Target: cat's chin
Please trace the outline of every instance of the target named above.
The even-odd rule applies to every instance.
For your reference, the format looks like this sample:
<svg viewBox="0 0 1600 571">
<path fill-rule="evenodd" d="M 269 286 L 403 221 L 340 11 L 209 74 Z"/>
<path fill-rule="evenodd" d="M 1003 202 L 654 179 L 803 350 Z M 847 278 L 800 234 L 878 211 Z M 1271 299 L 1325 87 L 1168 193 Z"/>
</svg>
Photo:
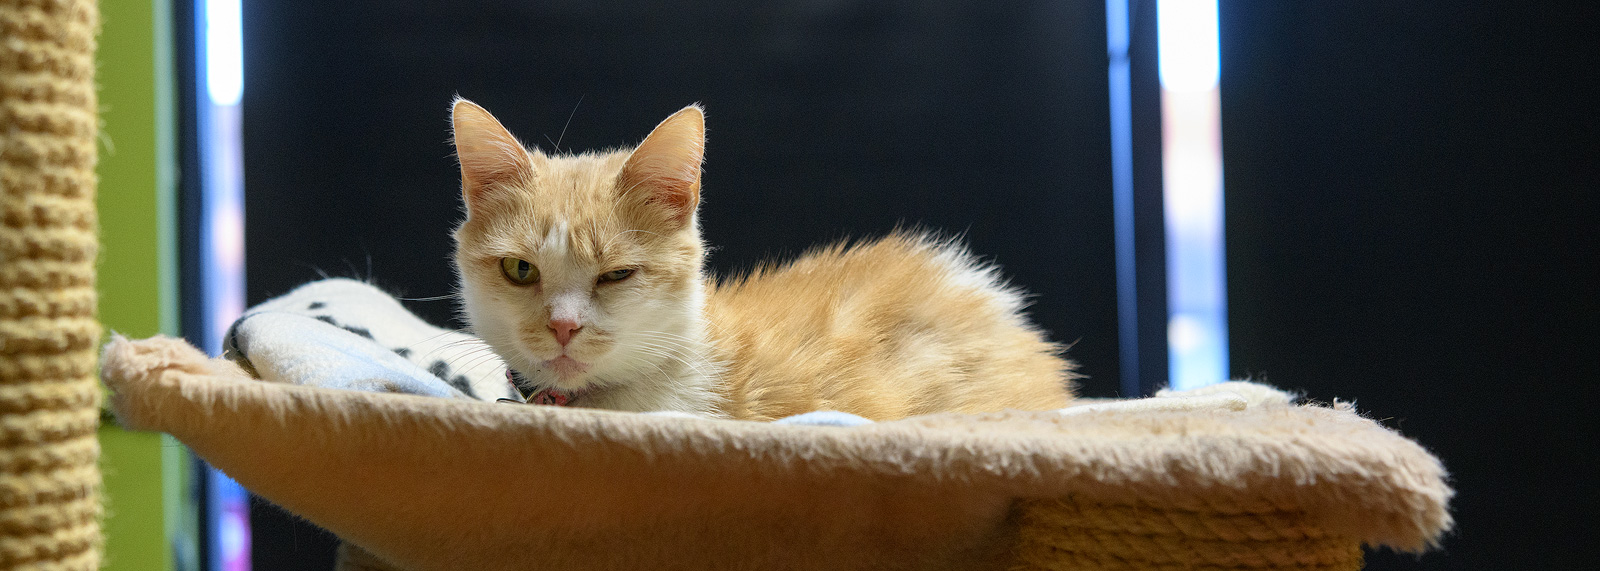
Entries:
<svg viewBox="0 0 1600 571">
<path fill-rule="evenodd" d="M 565 355 L 561 355 L 554 359 L 544 361 L 541 368 L 554 373 L 561 388 L 581 388 L 589 383 L 582 381 L 590 366 Z"/>
</svg>

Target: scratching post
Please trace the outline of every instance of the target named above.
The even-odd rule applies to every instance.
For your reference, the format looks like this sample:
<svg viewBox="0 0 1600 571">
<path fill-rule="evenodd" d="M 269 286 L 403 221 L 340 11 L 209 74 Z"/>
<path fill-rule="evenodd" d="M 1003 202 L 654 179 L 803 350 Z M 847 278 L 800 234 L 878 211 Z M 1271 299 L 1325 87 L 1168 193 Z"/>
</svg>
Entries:
<svg viewBox="0 0 1600 571">
<path fill-rule="evenodd" d="M 93 58 L 99 22 L 97 4 L 91 0 L 0 0 L 0 189 L 3 217 L 0 221 L 0 569 L 97 569 L 100 561 L 100 482 L 97 434 L 100 394 L 96 379 L 96 346 L 101 330 L 96 318 L 95 268 L 97 227 L 94 201 L 97 119 Z"/>
<path fill-rule="evenodd" d="M 1133 500 L 1111 505 L 1075 498 L 1021 501 L 1023 523 L 1016 549 L 1021 564 L 1013 568 L 1018 571 L 1184 569 L 1209 570 L 1254 569 L 1291 569 L 1313 571 L 1359 571 L 1364 563 L 1360 540 L 1322 528 L 1301 508 L 1274 505 L 1248 497 L 1248 491 L 1223 489 L 1209 489 L 1180 498 L 1176 505 Z"/>
</svg>

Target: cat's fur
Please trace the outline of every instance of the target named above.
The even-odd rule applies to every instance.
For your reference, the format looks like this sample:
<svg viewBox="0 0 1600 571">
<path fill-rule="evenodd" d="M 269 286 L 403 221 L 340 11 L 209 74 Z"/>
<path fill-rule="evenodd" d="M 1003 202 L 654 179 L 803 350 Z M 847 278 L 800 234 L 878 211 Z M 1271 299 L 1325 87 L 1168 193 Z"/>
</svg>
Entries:
<svg viewBox="0 0 1600 571">
<path fill-rule="evenodd" d="M 468 217 L 455 232 L 463 308 L 472 329 L 531 384 L 572 393 L 577 406 L 638 411 L 666 411 L 762 420 L 822 409 L 840 410 L 879 420 L 933 412 L 1059 408 L 1070 400 L 1071 365 L 1022 312 L 1022 296 L 1002 283 L 995 267 L 981 263 L 952 242 L 903 231 L 878 240 L 816 249 L 789 263 L 760 268 L 743 277 L 717 282 L 706 277 L 697 213 L 705 134 L 702 109 L 692 105 L 667 118 L 635 149 L 553 156 L 523 146 L 483 108 L 458 98 L 452 116 Z M 504 258 L 525 260 L 538 269 L 538 282 L 518 286 L 501 266 Z M 633 270 L 623 279 L 601 278 L 613 270 Z"/>
</svg>

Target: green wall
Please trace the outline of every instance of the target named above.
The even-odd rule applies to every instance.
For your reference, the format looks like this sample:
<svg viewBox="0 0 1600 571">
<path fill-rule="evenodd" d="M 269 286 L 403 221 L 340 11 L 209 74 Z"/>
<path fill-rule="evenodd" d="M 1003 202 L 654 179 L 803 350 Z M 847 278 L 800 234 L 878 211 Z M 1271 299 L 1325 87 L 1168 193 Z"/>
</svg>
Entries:
<svg viewBox="0 0 1600 571">
<path fill-rule="evenodd" d="M 101 247 L 98 280 L 100 319 L 109 331 L 135 338 L 178 333 L 176 219 L 177 152 L 170 0 L 101 2 L 102 33 L 97 58 L 100 107 L 103 127 L 98 168 Z M 194 569 L 197 514 L 190 497 L 188 452 L 167 435 L 124 431 L 108 419 L 100 430 L 105 491 L 106 569 L 133 571 Z"/>
</svg>

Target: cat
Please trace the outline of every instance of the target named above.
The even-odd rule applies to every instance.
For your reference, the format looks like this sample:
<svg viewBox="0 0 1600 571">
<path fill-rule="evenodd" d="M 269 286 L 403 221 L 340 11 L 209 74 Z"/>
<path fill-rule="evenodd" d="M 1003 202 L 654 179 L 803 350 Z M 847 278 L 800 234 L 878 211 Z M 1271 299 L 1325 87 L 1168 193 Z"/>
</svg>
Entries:
<svg viewBox="0 0 1600 571">
<path fill-rule="evenodd" d="M 466 218 L 454 232 L 462 314 L 470 329 L 505 360 L 519 388 L 559 404 L 629 411 L 663 411 L 746 420 L 770 420 L 817 410 L 837 410 L 879 421 L 929 413 L 1062 408 L 1072 399 L 1073 366 L 1023 313 L 1024 295 L 1004 283 L 995 266 L 982 263 L 954 241 L 903 229 L 878 239 L 819 247 L 795 259 L 719 280 L 708 277 L 697 212 L 705 141 L 704 110 L 693 104 L 666 118 L 636 148 L 553 156 L 524 146 L 484 108 L 458 97 L 452 105 L 453 137 L 460 169 Z"/>
</svg>

